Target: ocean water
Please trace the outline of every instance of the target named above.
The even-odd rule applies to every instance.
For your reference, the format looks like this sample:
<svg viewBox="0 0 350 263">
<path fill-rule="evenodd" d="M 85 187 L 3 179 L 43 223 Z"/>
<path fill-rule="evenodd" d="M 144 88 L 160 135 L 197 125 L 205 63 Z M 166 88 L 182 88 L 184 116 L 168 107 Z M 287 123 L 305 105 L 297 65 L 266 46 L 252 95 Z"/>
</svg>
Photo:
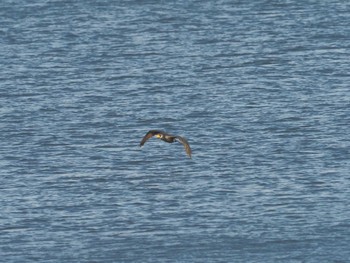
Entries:
<svg viewBox="0 0 350 263">
<path fill-rule="evenodd" d="M 328 262 L 349 262 L 350 258 L 350 73 L 350 3 L 341 0 L 319 1 L 227 1 L 105 1 L 3 0 L 0 4 L 0 262 Z M 192 159 L 188 158 L 181 143 L 167 144 L 152 137 L 141 149 L 138 143 L 149 129 L 161 129 L 187 138 L 193 150 Z"/>
</svg>

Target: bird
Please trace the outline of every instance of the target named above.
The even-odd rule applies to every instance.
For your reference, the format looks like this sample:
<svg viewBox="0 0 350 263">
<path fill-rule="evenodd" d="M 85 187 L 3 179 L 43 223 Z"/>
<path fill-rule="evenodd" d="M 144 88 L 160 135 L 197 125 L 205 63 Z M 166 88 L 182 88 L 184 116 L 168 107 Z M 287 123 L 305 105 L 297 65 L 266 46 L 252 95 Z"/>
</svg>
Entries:
<svg viewBox="0 0 350 263">
<path fill-rule="evenodd" d="M 163 131 L 157 130 L 151 130 L 146 133 L 146 134 L 142 139 L 140 143 L 140 147 L 142 147 L 148 139 L 149 139 L 154 136 L 157 138 L 169 143 L 172 143 L 176 141 L 180 142 L 184 147 L 186 152 L 190 159 L 191 157 L 192 151 L 188 142 L 185 138 L 180 136 L 168 134 Z"/>
</svg>

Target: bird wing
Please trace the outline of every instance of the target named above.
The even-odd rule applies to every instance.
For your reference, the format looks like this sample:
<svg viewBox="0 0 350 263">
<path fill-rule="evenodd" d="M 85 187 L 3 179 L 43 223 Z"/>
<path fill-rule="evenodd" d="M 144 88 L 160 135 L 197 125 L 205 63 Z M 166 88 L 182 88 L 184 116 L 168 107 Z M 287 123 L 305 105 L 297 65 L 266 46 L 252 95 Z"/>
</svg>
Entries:
<svg viewBox="0 0 350 263">
<path fill-rule="evenodd" d="M 188 156 L 191 158 L 192 151 L 188 142 L 184 137 L 179 136 L 175 136 L 176 139 L 182 144 L 183 144 L 183 145 Z"/>
<path fill-rule="evenodd" d="M 155 130 L 152 130 L 148 131 L 141 141 L 140 143 L 140 147 L 143 146 L 146 141 L 152 137 L 157 134 L 164 133 L 161 131 Z"/>
</svg>

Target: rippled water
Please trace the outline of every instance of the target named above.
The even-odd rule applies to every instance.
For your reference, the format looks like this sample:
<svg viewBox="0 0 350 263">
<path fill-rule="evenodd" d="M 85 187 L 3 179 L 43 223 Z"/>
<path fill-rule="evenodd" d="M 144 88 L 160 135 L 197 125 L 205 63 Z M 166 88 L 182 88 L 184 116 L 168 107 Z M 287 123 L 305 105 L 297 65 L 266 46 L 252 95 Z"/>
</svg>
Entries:
<svg viewBox="0 0 350 263">
<path fill-rule="evenodd" d="M 349 67 L 350 47 L 350 5 L 345 1 L 178 1 L 169 3 L 165 1 L 19 1 L 4 0 L 0 5 L 0 171 L 0 262 L 347 262 L 350 257 L 350 160 L 349 124 L 350 120 Z M 160 129 L 187 137 L 193 150 L 193 158 L 189 160 L 180 144 L 168 144 L 152 139 L 139 149 L 139 141 L 149 129 Z"/>
</svg>

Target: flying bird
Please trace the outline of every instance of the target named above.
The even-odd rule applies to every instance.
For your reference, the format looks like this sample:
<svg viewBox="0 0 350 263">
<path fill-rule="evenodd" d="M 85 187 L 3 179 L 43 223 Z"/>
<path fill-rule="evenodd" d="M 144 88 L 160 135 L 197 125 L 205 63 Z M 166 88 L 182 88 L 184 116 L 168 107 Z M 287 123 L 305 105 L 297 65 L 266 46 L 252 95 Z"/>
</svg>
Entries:
<svg viewBox="0 0 350 263">
<path fill-rule="evenodd" d="M 169 143 L 172 143 L 176 141 L 180 142 L 183 145 L 188 156 L 191 158 L 192 151 L 188 142 L 185 138 L 180 136 L 168 134 L 162 131 L 156 130 L 149 130 L 143 138 L 140 143 L 140 147 L 142 147 L 147 140 L 154 136 L 157 138 Z"/>
</svg>

